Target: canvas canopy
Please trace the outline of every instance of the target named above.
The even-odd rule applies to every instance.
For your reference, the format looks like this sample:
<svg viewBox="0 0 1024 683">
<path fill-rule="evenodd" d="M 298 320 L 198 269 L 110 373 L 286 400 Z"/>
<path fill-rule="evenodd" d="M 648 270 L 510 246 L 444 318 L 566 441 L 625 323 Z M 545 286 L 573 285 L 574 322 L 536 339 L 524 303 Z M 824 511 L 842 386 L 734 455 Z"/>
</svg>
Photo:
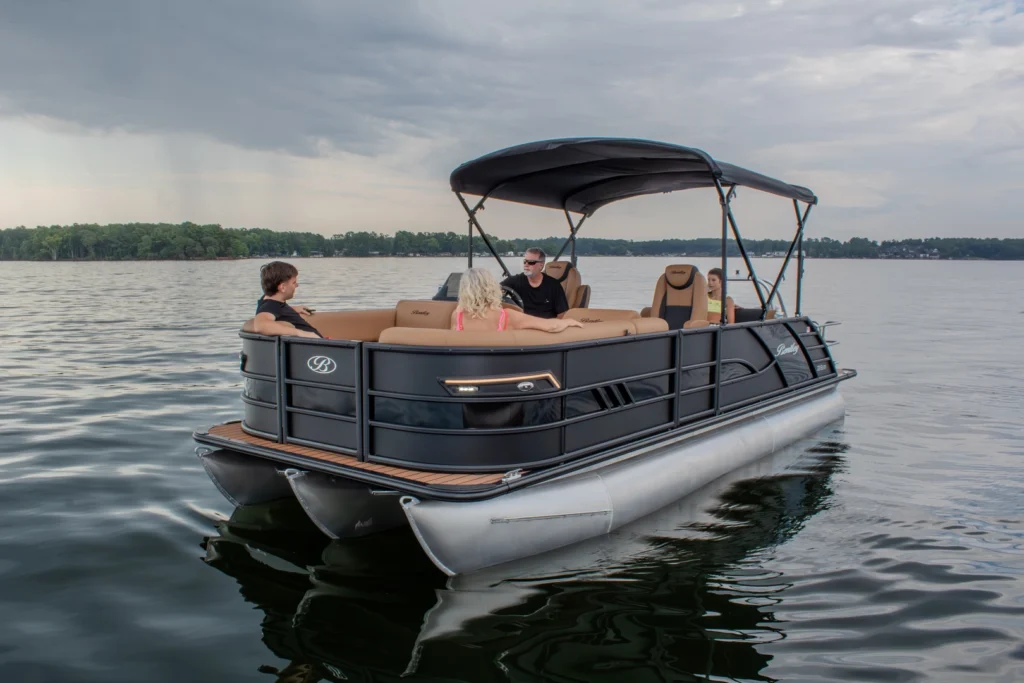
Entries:
<svg viewBox="0 0 1024 683">
<path fill-rule="evenodd" d="M 715 160 L 701 150 L 667 143 L 635 139 L 613 138 L 569 138 L 528 143 L 497 151 L 462 164 L 450 176 L 452 191 L 589 215 L 608 203 L 641 195 L 715 186 L 715 178 L 723 187 L 738 186 L 751 188 L 810 204 L 817 203 L 817 197 L 807 188 L 791 184 L 730 164 Z"/>
</svg>

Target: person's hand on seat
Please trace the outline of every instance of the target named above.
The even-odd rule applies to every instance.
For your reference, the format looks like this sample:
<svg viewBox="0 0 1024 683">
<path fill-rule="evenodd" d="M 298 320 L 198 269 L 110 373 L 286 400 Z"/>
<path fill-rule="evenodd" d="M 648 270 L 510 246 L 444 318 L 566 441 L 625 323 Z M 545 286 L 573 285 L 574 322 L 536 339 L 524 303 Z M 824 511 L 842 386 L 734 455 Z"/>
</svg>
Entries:
<svg viewBox="0 0 1024 683">
<path fill-rule="evenodd" d="M 571 327 L 576 327 L 580 328 L 584 327 L 583 323 L 577 320 L 573 319 L 567 319 L 563 318 L 561 319 L 555 319 L 558 325 L 556 331 L 561 331 Z"/>
</svg>

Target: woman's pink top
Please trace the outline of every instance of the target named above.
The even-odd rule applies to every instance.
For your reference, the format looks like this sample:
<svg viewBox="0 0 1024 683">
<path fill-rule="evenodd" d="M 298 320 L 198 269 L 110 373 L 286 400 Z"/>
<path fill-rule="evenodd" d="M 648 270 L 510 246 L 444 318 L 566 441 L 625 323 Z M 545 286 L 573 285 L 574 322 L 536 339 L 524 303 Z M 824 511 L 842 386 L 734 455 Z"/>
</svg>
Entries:
<svg viewBox="0 0 1024 683">
<path fill-rule="evenodd" d="M 502 307 L 497 328 L 498 331 L 503 331 L 506 329 L 507 321 L 507 310 Z M 460 308 L 457 312 L 457 324 L 456 331 L 464 331 L 463 322 L 463 312 Z"/>
</svg>

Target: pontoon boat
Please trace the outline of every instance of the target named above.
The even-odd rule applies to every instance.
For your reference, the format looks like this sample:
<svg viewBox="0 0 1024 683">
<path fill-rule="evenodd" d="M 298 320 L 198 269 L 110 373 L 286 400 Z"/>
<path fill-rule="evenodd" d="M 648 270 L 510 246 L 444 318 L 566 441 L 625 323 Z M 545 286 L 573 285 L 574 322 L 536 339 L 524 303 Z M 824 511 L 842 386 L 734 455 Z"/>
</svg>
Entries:
<svg viewBox="0 0 1024 683">
<path fill-rule="evenodd" d="M 566 546 L 610 531 L 652 513 L 733 470 L 760 459 L 844 417 L 838 384 L 857 373 L 836 367 L 821 326 L 801 313 L 802 241 L 809 212 L 818 200 L 810 190 L 715 160 L 699 149 L 635 139 L 579 138 L 530 143 L 498 151 L 461 165 L 449 180 L 468 217 L 472 266 L 474 230 L 507 275 L 508 270 L 477 218 L 487 200 L 501 200 L 561 210 L 569 223 L 569 239 L 545 270 L 561 281 L 572 308 L 565 314 L 585 324 L 556 334 L 537 331 L 451 331 L 449 326 L 457 292 L 455 273 L 432 299 L 398 301 L 394 308 L 315 313 L 308 321 L 330 340 L 254 335 L 251 320 L 242 327 L 243 419 L 194 432 L 203 465 L 223 494 L 238 506 L 295 496 L 314 523 L 331 538 L 354 537 L 409 524 L 430 560 L 448 575 L 461 574 Z M 721 208 L 721 267 L 727 274 L 729 238 L 733 237 L 760 305 L 738 310 L 735 324 L 709 324 L 706 280 L 694 264 L 679 263 L 652 275 L 650 305 L 636 311 L 591 307 L 591 286 L 583 284 L 576 256 L 576 236 L 583 222 L 608 203 L 637 196 L 700 188 L 713 189 Z M 745 248 L 731 206 L 737 187 L 748 187 L 792 201 L 797 231 L 774 282 L 759 279 Z M 795 312 L 787 312 L 779 287 L 794 256 L 797 263 Z M 593 300 L 601 302 L 599 282 Z"/>
</svg>

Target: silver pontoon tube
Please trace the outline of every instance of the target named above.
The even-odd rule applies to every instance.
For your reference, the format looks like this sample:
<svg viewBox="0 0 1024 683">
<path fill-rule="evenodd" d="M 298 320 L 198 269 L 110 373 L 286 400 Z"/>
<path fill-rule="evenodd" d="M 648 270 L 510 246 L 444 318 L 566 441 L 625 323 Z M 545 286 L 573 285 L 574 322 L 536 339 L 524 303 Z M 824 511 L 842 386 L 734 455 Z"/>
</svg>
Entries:
<svg viewBox="0 0 1024 683">
<path fill-rule="evenodd" d="M 814 433 L 844 416 L 844 400 L 834 386 L 692 433 L 672 441 L 641 449 L 618 459 L 552 481 L 479 502 L 422 501 L 407 495 L 400 502 L 419 542 L 433 562 L 448 575 L 462 574 L 566 546 L 610 531 L 656 511 L 737 468 L 747 465 Z"/>
<path fill-rule="evenodd" d="M 546 553 L 474 572 L 449 578 L 446 589 L 436 591 L 437 602 L 425 615 L 413 656 L 413 667 L 424 644 L 430 641 L 473 633 L 479 635 L 486 625 L 482 620 L 488 616 L 523 604 L 529 599 L 543 594 L 545 587 L 562 580 L 573 581 L 609 578 L 635 564 L 643 564 L 662 554 L 662 541 L 708 538 L 700 529 L 701 523 L 720 524 L 722 520 L 710 512 L 722 504 L 724 494 L 730 487 L 743 480 L 768 478 L 802 469 L 799 464 L 807 454 L 806 448 L 833 430 L 826 428 L 771 455 L 734 470 L 652 514 L 604 535 Z M 781 485 L 781 489 L 794 499 L 779 503 L 790 511 L 801 508 L 800 501 L 807 495 L 802 477 Z"/>
</svg>

